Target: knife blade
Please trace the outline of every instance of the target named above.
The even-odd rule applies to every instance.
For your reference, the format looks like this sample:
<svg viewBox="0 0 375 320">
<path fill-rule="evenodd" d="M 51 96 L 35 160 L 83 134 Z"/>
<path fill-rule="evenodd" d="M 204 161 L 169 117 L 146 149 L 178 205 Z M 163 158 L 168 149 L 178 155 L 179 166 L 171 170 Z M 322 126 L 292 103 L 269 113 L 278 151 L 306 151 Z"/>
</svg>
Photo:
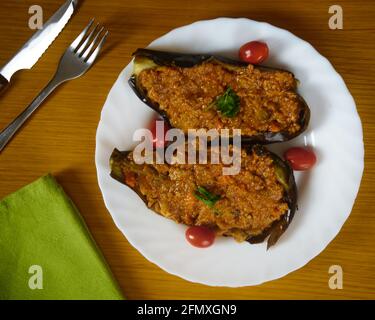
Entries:
<svg viewBox="0 0 375 320">
<path fill-rule="evenodd" d="M 44 27 L 33 34 L 33 35 L 22 47 L 0 70 L 0 95 L 8 85 L 13 74 L 22 69 L 30 69 L 39 59 L 62 30 L 72 15 L 77 6 L 78 0 L 67 0 L 50 18 L 43 26 Z"/>
</svg>

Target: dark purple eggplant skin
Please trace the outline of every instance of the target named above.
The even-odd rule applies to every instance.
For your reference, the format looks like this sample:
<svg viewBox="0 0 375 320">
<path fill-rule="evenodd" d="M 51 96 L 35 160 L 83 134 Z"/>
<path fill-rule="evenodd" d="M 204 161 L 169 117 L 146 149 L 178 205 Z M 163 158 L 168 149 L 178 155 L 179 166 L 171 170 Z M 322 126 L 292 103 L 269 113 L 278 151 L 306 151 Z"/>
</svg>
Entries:
<svg viewBox="0 0 375 320">
<path fill-rule="evenodd" d="M 115 148 L 112 153 L 110 157 L 110 167 L 111 169 L 110 176 L 121 183 L 126 185 L 125 180 L 122 169 L 121 168 L 121 162 L 128 156 L 131 151 L 119 151 L 119 150 Z M 147 203 L 146 199 L 143 194 L 139 191 L 135 189 L 131 188 L 140 198 L 145 204 L 147 207 Z"/>
<path fill-rule="evenodd" d="M 257 145 L 252 148 L 256 148 L 255 151 L 259 154 L 265 153 L 270 155 L 273 159 L 276 165 L 284 172 L 286 183 L 288 185 L 288 189 L 283 188 L 285 189 L 284 199 L 288 204 L 289 210 L 278 220 L 272 223 L 270 227 L 266 229 L 260 234 L 256 236 L 249 237 L 247 241 L 252 244 L 261 243 L 268 237 L 267 246 L 267 250 L 277 242 L 281 236 L 286 230 L 290 224 L 294 216 L 297 209 L 298 209 L 297 204 L 298 197 L 297 192 L 297 187 L 295 181 L 294 174 L 289 162 L 283 160 L 277 155 L 271 152 L 262 146 Z"/>
<path fill-rule="evenodd" d="M 265 241 L 267 237 L 267 250 L 275 244 L 286 230 L 291 222 L 297 209 L 297 189 L 293 172 L 288 162 L 283 160 L 278 156 L 267 149 L 262 145 L 251 145 L 249 146 L 244 146 L 245 150 L 250 154 L 254 150 L 259 155 L 270 156 L 272 157 L 276 166 L 283 172 L 285 179 L 285 183 L 288 188 L 284 187 L 285 192 L 284 195 L 284 199 L 288 204 L 289 209 L 278 220 L 273 223 L 259 235 L 249 237 L 246 241 L 252 244 L 261 243 Z M 121 167 L 121 163 L 123 160 L 132 151 L 119 151 L 118 149 L 114 149 L 110 158 L 111 176 L 123 184 L 125 184 L 125 179 Z M 133 189 L 144 202 L 147 207 L 147 202 L 143 194 L 136 190 Z"/>
<path fill-rule="evenodd" d="M 110 165 L 111 171 L 110 173 L 111 177 L 122 183 L 124 183 L 124 178 L 122 170 L 121 165 L 122 160 L 128 156 L 131 151 L 119 151 L 119 150 L 115 148 L 112 153 L 110 157 Z"/>
<path fill-rule="evenodd" d="M 159 51 L 147 49 L 138 49 L 133 53 L 133 57 L 142 57 L 150 59 L 159 66 L 173 66 L 186 68 L 195 66 L 203 62 L 211 60 L 218 61 L 222 63 L 234 66 L 244 67 L 248 65 L 248 63 L 231 59 L 224 57 L 207 54 L 190 54 Z M 241 139 L 244 144 L 268 144 L 287 141 L 294 138 L 303 132 L 307 128 L 310 118 L 310 110 L 306 102 L 301 96 L 297 94 L 300 101 L 301 109 L 299 119 L 299 123 L 301 127 L 299 131 L 292 134 L 286 131 L 274 132 L 263 132 L 257 135 L 247 136 L 242 136 Z M 128 81 L 129 85 L 141 101 L 155 111 L 172 127 L 166 113 L 160 110 L 159 106 L 151 101 L 146 94 L 137 84 L 136 76 L 133 74 Z M 290 72 L 286 70 L 257 65 L 254 65 L 255 68 L 262 70 L 276 70 Z"/>
</svg>

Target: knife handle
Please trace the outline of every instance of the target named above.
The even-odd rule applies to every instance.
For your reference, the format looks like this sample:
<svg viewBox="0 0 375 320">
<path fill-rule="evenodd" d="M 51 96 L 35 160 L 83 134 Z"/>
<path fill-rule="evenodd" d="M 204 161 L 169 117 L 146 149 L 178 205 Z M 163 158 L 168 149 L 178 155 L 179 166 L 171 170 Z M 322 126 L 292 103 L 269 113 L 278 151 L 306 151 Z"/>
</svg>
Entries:
<svg viewBox="0 0 375 320">
<path fill-rule="evenodd" d="M 39 106 L 57 86 L 64 82 L 63 80 L 54 77 L 39 94 L 24 111 L 9 124 L 4 130 L 0 132 L 0 153 L 17 131 L 23 124 Z"/>
<path fill-rule="evenodd" d="M 0 96 L 3 92 L 8 86 L 9 85 L 9 81 L 4 77 L 0 74 Z"/>
</svg>

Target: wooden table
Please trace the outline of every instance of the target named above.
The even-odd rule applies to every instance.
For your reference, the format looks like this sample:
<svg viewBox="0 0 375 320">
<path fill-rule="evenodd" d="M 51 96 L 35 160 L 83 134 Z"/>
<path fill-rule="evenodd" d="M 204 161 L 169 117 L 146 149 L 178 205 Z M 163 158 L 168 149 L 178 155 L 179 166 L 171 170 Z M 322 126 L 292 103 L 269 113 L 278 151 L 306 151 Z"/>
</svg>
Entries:
<svg viewBox="0 0 375 320">
<path fill-rule="evenodd" d="M 153 0 L 124 1 L 120 0 L 92 0 L 83 2 L 78 12 L 57 39 L 32 70 L 20 72 L 15 76 L 13 85 L 0 100 L 0 129 L 11 120 L 27 105 L 52 76 L 61 54 L 91 17 L 95 17 L 110 29 L 108 45 L 103 56 L 89 73 L 83 77 L 68 83 L 54 93 L 16 137 L 0 156 L 0 198 L 14 191 L 48 172 L 52 172 L 79 208 L 91 231 L 127 297 L 131 299 L 220 299 L 329 298 L 375 298 L 375 197 L 373 190 L 375 179 L 375 90 L 374 86 L 375 56 L 375 3 L 371 1 L 339 1 L 344 13 L 344 30 L 332 30 L 328 29 L 328 8 L 336 1 L 266 1 L 197 0 L 193 1 Z M 254 287 L 234 288 L 215 288 L 192 283 L 168 274 L 147 260 L 131 246 L 114 224 L 104 205 L 97 181 L 94 162 L 95 134 L 102 106 L 109 90 L 124 66 L 128 63 L 135 48 L 142 47 L 172 29 L 198 20 L 222 17 L 244 17 L 267 22 L 286 29 L 309 42 L 322 54 L 327 57 L 345 80 L 356 101 L 363 125 L 365 148 L 365 170 L 359 194 L 352 213 L 340 233 L 322 253 L 301 269 L 278 280 Z M 28 27 L 28 8 L 36 2 L 28 0 L 8 0 L 0 3 L 0 65 L 6 62 L 33 32 Z M 344 290 L 331 290 L 328 286 L 328 267 L 335 264 L 341 265 L 344 271 Z M 46 19 L 62 4 L 62 0 L 42 0 L 37 3 L 42 5 Z"/>
</svg>

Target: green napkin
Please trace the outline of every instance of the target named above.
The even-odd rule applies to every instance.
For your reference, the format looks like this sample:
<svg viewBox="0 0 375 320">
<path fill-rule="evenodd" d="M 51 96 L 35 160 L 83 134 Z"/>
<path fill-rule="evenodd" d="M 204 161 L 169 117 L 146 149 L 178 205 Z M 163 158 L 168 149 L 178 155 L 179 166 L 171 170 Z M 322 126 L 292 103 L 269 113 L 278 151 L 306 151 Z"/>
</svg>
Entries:
<svg viewBox="0 0 375 320">
<path fill-rule="evenodd" d="M 108 267 L 97 247 L 77 209 L 61 187 L 51 175 L 47 175 L 3 199 L 0 203 L 0 299 L 124 299 Z"/>
</svg>

